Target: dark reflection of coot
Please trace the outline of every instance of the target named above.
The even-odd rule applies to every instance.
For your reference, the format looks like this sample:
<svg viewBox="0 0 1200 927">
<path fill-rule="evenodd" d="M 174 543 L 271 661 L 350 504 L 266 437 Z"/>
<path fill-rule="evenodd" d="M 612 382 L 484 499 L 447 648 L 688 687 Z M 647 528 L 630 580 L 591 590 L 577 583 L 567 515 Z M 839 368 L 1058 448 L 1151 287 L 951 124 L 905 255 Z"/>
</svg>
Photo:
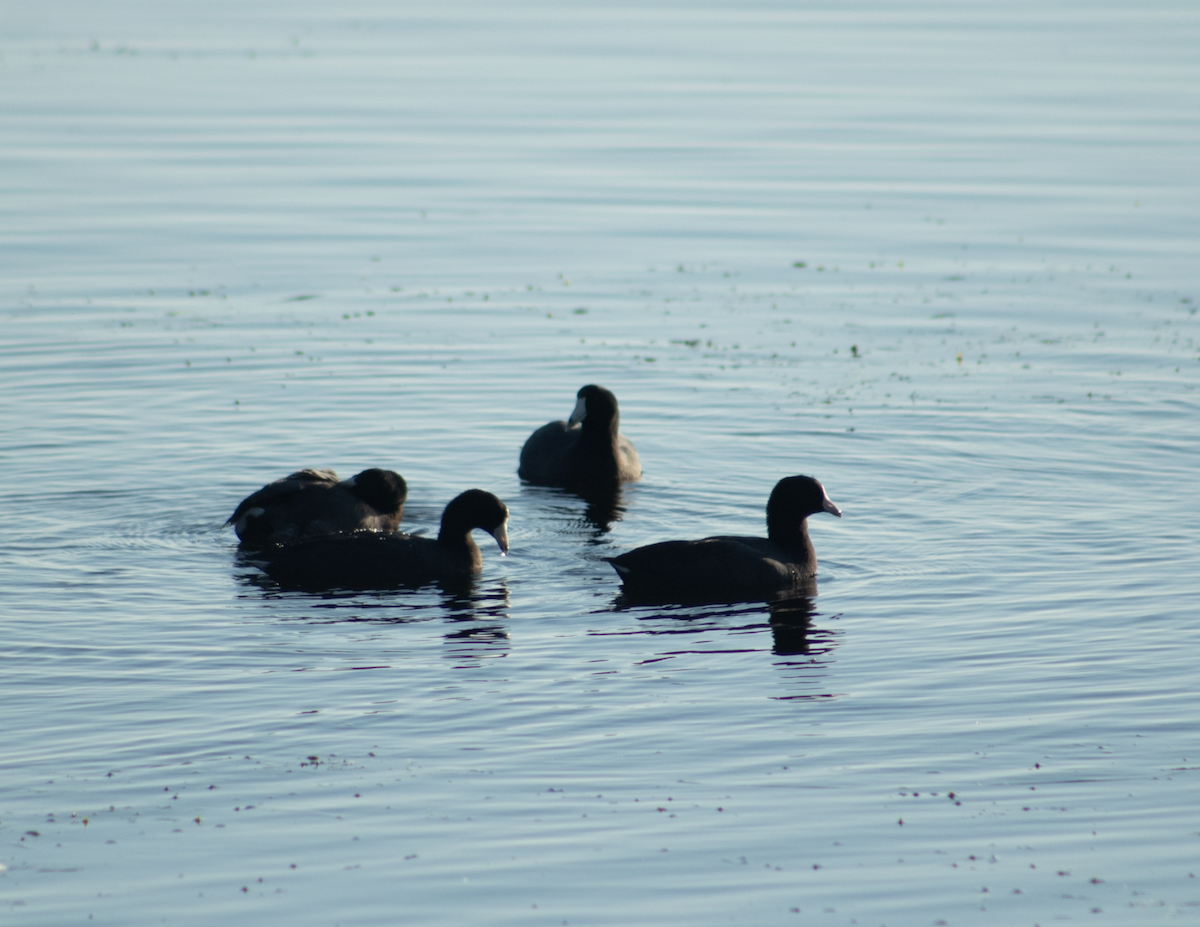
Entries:
<svg viewBox="0 0 1200 927">
<path fill-rule="evenodd" d="M 779 600 L 769 604 L 770 626 L 773 638 L 773 653 L 781 656 L 806 655 L 810 653 L 810 632 L 812 628 L 812 620 L 816 613 L 813 601 L 809 596 L 800 596 Z M 820 652 L 824 652 L 829 648 L 825 647 Z"/>
<path fill-rule="evenodd" d="M 539 508 L 566 519 L 572 526 L 572 534 L 576 528 L 592 528 L 600 535 L 610 532 L 613 523 L 622 520 L 627 509 L 620 487 L 608 489 L 598 488 L 582 491 L 524 486 L 521 490 L 539 500 Z M 581 512 L 575 500 L 580 500 L 584 504 Z"/>
<path fill-rule="evenodd" d="M 488 586 L 471 590 L 470 594 L 447 594 L 443 600 L 446 621 L 452 626 L 443 636 L 448 657 L 463 667 L 477 666 L 480 660 L 506 657 L 510 649 L 509 634 L 505 624 L 509 616 L 510 599 L 506 584 L 501 580 Z"/>
<path fill-rule="evenodd" d="M 479 665 L 481 660 L 508 657 L 511 647 L 508 631 L 502 626 L 496 625 L 476 625 L 446 633 L 444 637 L 446 648 L 445 655 L 456 664 L 458 668 L 470 668 Z"/>
<path fill-rule="evenodd" d="M 470 533 L 478 527 L 492 535 L 504 553 L 508 548 L 506 526 L 508 511 L 504 503 L 491 493 L 476 489 L 464 492 L 445 507 L 437 540 L 409 535 L 360 532 L 316 538 L 262 552 L 258 565 L 284 589 L 315 591 L 334 589 L 381 589 L 422 586 L 436 582 L 451 591 L 469 589 L 472 578 L 482 569 L 482 556 Z"/>
<path fill-rule="evenodd" d="M 667 541 L 642 547 L 609 559 L 622 580 L 625 601 L 701 603 L 708 602 L 771 601 L 781 597 L 815 594 L 816 553 L 807 531 L 807 516 L 823 511 L 841 517 L 841 511 L 828 497 L 819 481 L 809 476 L 791 476 L 778 481 L 766 505 L 768 537 L 719 536 L 696 540 Z"/>
<path fill-rule="evenodd" d="M 806 686 L 820 680 L 829 661 L 826 656 L 836 644 L 834 631 L 815 627 L 817 613 L 815 600 L 808 596 L 793 596 L 765 604 L 736 603 L 696 605 L 632 603 L 620 596 L 613 605 L 614 610 L 634 612 L 641 625 L 637 633 L 656 638 L 672 638 L 671 649 L 658 655 L 661 659 L 682 657 L 690 653 L 712 654 L 725 652 L 738 653 L 763 650 L 759 647 L 736 646 L 746 632 L 758 632 L 769 628 L 772 639 L 770 650 L 777 657 L 784 657 L 775 666 L 799 677 Z M 712 638 L 714 631 L 729 635 L 717 645 Z M 689 638 L 698 638 L 695 648 L 682 643 Z M 592 632 L 603 637 L 607 632 Z M 620 630 L 619 634 L 629 634 L 628 630 Z M 800 698 L 789 695 L 781 698 Z"/>
<path fill-rule="evenodd" d="M 403 477 L 393 471 L 371 468 L 347 480 L 339 480 L 334 470 L 304 469 L 269 484 L 249 496 L 239 504 L 225 524 L 234 526 L 243 549 L 257 549 L 271 545 L 293 543 L 303 539 L 362 529 L 383 532 L 394 532 L 400 523 L 407 494 L 407 487 Z"/>
<path fill-rule="evenodd" d="M 814 599 L 808 596 L 793 596 L 766 603 L 734 603 L 698 605 L 630 603 L 620 596 L 614 604 L 616 610 L 632 613 L 637 620 L 636 634 L 662 639 L 667 648 L 655 651 L 654 658 L 640 660 L 639 664 L 684 658 L 692 654 L 712 658 L 722 654 L 743 655 L 749 652 L 764 652 L 761 634 L 769 629 L 771 633 L 771 665 L 780 675 L 788 692 L 771 697 L 783 700 L 833 697 L 826 687 L 832 651 L 837 643 L 838 631 L 815 626 L 819 617 Z M 631 633 L 626 627 L 613 631 L 592 631 L 593 636 Z"/>
<path fill-rule="evenodd" d="M 312 610 L 311 614 L 294 616 L 300 619 L 320 623 L 365 623 L 381 625 L 400 625 L 444 621 L 449 628 L 443 635 L 449 653 L 454 659 L 505 656 L 510 646 L 507 626 L 511 602 L 506 582 L 501 577 L 484 583 L 468 577 L 435 582 L 420 590 L 407 590 L 399 596 L 392 590 L 324 590 L 303 600 L 304 607 Z M 241 584 L 259 589 L 264 598 L 283 598 L 285 594 L 275 582 L 257 570 L 237 576 Z M 239 563 L 250 564 L 246 555 L 240 555 Z"/>
<path fill-rule="evenodd" d="M 620 488 L 610 489 L 595 488 L 577 493 L 586 503 L 584 518 L 602 532 L 608 532 L 613 522 L 622 520 L 625 511 Z"/>
<path fill-rule="evenodd" d="M 447 620 L 453 622 L 488 621 L 502 621 L 508 619 L 511 602 L 506 582 L 502 579 L 498 579 L 483 587 L 473 581 L 468 589 L 443 588 L 444 593 L 441 604 Z"/>
</svg>

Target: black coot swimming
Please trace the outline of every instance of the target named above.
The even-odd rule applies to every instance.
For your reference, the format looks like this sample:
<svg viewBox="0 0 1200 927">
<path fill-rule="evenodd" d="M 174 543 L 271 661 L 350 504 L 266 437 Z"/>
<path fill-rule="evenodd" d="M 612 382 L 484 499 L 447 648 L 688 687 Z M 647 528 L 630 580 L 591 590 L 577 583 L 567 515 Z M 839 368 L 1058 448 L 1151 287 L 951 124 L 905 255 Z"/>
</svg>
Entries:
<svg viewBox="0 0 1200 927">
<path fill-rule="evenodd" d="M 274 544 L 289 544 L 306 538 L 357 530 L 394 532 L 400 523 L 407 494 L 407 486 L 402 476 L 390 470 L 370 468 L 347 480 L 340 480 L 332 469 L 304 469 L 267 485 L 242 501 L 225 524 L 233 524 L 243 549 L 255 549 Z"/>
<path fill-rule="evenodd" d="M 437 539 L 401 534 L 386 534 L 364 531 L 313 538 L 261 552 L 261 566 L 282 588 L 315 591 L 334 589 L 379 589 L 420 586 L 439 581 L 468 579 L 482 569 L 482 555 L 470 533 L 478 527 L 492 535 L 503 553 L 508 551 L 507 527 L 508 509 L 494 494 L 474 488 L 459 495 L 445 507 Z"/>
<path fill-rule="evenodd" d="M 539 485 L 560 487 L 581 491 L 618 487 L 620 483 L 639 480 L 642 471 L 638 455 L 629 439 L 619 433 L 619 416 L 617 399 L 611 391 L 596 385 L 587 385 L 578 390 L 576 406 L 568 421 L 551 422 L 536 430 L 526 441 L 521 451 L 518 475 L 523 479 Z"/>
<path fill-rule="evenodd" d="M 767 503 L 768 538 L 731 536 L 668 541 L 641 547 L 608 560 L 622 579 L 625 598 L 630 601 L 678 602 L 730 602 L 770 600 L 815 592 L 816 554 L 808 534 L 806 518 L 822 511 L 840 517 L 841 510 L 831 501 L 819 481 L 809 476 L 791 476 L 778 481 Z"/>
</svg>

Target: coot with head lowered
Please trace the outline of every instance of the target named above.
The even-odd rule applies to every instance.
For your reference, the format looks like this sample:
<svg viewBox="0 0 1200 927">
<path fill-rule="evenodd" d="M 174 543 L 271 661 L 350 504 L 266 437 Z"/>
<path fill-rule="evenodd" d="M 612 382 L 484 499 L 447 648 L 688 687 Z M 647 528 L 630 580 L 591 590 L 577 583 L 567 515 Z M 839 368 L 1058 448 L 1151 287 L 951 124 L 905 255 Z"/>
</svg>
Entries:
<svg viewBox="0 0 1200 927">
<path fill-rule="evenodd" d="M 472 488 L 446 505 L 437 539 L 401 534 L 383 534 L 363 531 L 311 539 L 261 552 L 261 567 L 284 588 L 314 591 L 333 589 L 380 589 L 423 586 L 430 583 L 468 579 L 482 569 L 482 554 L 470 534 L 476 527 L 492 535 L 503 553 L 508 551 L 507 522 L 508 508 L 491 492 Z"/>
<path fill-rule="evenodd" d="M 717 536 L 698 540 L 674 540 L 643 546 L 608 560 L 622 579 L 625 598 L 630 601 L 685 602 L 728 602 L 773 600 L 781 597 L 814 593 L 817 558 L 807 530 L 807 516 L 823 511 L 841 518 L 841 510 L 831 501 L 819 481 L 809 476 L 791 476 L 778 481 L 767 503 L 768 537 Z"/>
<path fill-rule="evenodd" d="M 332 469 L 304 469 L 267 485 L 242 501 L 225 524 L 233 525 L 243 548 L 254 549 L 273 544 L 289 544 L 305 538 L 358 530 L 394 532 L 400 523 L 407 494 L 407 486 L 402 476 L 390 470 L 370 468 L 347 480 L 340 480 Z"/>
</svg>

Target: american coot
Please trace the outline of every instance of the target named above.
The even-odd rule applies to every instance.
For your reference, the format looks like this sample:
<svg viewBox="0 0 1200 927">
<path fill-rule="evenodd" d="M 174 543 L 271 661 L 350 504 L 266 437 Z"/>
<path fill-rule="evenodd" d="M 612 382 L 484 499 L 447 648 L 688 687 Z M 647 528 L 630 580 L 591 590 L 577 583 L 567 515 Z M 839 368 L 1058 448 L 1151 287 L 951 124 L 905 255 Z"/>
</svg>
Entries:
<svg viewBox="0 0 1200 927">
<path fill-rule="evenodd" d="M 527 439 L 521 451 L 518 476 L 534 484 L 581 490 L 610 487 L 641 478 L 641 466 L 637 453 L 629 439 L 619 433 L 619 416 L 617 399 L 611 391 L 596 385 L 587 385 L 578 390 L 576 406 L 569 420 L 551 422 L 538 429 Z"/>
<path fill-rule="evenodd" d="M 366 470 L 347 480 L 340 481 L 333 469 L 304 469 L 269 484 L 242 501 L 225 524 L 233 524 L 243 548 L 254 549 L 273 544 L 288 544 L 305 538 L 363 529 L 393 533 L 400 523 L 407 492 L 404 478 L 392 471 L 373 468 Z"/>
<path fill-rule="evenodd" d="M 809 515 L 824 512 L 840 517 L 840 509 L 830 500 L 820 482 L 809 476 L 791 476 L 778 481 L 767 503 L 768 538 L 728 536 L 686 541 L 668 541 L 641 547 L 608 560 L 622 579 L 627 601 L 688 602 L 729 602 L 770 600 L 789 595 L 815 594 L 816 553 L 808 534 L 806 520 Z"/>
<path fill-rule="evenodd" d="M 508 552 L 507 507 L 494 494 L 474 488 L 459 495 L 445 507 L 438 539 L 363 531 L 314 538 L 264 551 L 262 569 L 284 588 L 316 591 L 331 589 L 378 589 L 425 585 L 433 582 L 468 578 L 482 569 L 482 555 L 470 532 L 477 527 L 493 535 L 502 552 Z"/>
</svg>

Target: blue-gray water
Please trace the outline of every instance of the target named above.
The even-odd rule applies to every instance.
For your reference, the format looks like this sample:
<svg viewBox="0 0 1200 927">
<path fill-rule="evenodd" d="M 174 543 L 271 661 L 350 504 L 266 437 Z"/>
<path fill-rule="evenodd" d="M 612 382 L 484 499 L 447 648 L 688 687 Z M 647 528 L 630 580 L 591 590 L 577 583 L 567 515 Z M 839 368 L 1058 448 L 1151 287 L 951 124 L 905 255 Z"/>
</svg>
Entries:
<svg viewBox="0 0 1200 927">
<path fill-rule="evenodd" d="M 1188 3 L 825 5 L 283 4 L 13 3 L 0 10 L 0 557 L 0 903 L 5 924 L 598 924 L 1156 924 L 1200 921 L 1200 732 L 1196 707 L 1200 398 L 1197 262 L 1200 10 Z M 508 558 L 483 536 L 485 572 L 465 599 L 430 591 L 330 597 L 280 593 L 238 558 L 225 519 L 246 493 L 303 465 L 352 472 L 374 464 L 409 479 L 408 527 L 434 531 L 442 504 L 470 485 L 496 491 L 512 509 Z M 815 474 L 846 516 L 812 518 L 821 586 L 808 631 L 759 607 L 615 610 L 616 576 L 602 558 L 657 539 L 762 531 L 765 498 L 778 477 Z M 518 483 L 517 451 L 534 427 L 568 414 L 586 382 L 613 388 L 646 471 L 608 532 L 587 521 L 581 500 Z"/>
</svg>

